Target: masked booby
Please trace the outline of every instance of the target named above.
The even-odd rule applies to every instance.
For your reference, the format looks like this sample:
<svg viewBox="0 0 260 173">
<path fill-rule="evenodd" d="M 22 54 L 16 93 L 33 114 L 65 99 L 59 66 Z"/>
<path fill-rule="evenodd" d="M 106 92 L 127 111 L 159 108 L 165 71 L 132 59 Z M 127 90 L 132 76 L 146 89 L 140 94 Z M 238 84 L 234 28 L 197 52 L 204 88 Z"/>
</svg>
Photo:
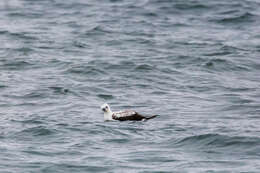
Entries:
<svg viewBox="0 0 260 173">
<path fill-rule="evenodd" d="M 128 121 L 126 120 L 133 121 L 141 121 L 150 119 L 154 118 L 159 115 L 155 115 L 147 117 L 139 114 L 138 112 L 131 110 L 127 110 L 116 112 L 112 112 L 108 104 L 106 104 L 106 103 L 102 105 L 101 108 L 104 113 L 104 120 L 107 121 L 115 120 L 124 121 Z"/>
</svg>

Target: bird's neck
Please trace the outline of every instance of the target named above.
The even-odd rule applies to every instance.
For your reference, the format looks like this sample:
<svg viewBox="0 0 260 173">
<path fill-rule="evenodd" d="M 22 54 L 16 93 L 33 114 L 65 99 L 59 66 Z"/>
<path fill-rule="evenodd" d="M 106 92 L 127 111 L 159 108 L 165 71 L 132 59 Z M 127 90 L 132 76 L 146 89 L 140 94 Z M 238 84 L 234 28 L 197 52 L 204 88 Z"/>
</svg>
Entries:
<svg viewBox="0 0 260 173">
<path fill-rule="evenodd" d="M 113 120 L 112 117 L 113 112 L 110 110 L 109 111 L 104 113 L 104 119 L 105 121 L 109 120 Z"/>
</svg>

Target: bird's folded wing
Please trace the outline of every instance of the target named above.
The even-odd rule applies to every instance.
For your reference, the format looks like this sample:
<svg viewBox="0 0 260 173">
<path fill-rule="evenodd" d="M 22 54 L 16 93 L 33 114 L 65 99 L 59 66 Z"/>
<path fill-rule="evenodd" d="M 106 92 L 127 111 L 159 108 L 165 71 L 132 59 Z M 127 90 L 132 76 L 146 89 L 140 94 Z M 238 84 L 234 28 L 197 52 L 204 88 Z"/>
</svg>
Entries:
<svg viewBox="0 0 260 173">
<path fill-rule="evenodd" d="M 113 115 L 115 115 L 117 117 L 124 117 L 131 116 L 137 113 L 134 111 L 129 110 L 125 110 L 125 111 L 114 112 Z"/>
<path fill-rule="evenodd" d="M 145 118 L 146 117 L 141 116 L 141 115 L 134 111 L 128 110 L 124 111 L 122 111 L 113 113 L 112 118 L 116 120 L 122 121 L 129 120 L 141 120 Z"/>
</svg>

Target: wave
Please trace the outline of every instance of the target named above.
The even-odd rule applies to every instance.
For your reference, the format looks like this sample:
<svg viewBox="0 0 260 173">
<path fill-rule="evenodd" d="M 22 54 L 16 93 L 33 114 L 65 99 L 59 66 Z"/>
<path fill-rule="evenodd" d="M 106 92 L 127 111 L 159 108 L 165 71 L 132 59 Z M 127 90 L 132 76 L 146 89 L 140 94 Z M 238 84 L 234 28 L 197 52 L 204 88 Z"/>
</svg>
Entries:
<svg viewBox="0 0 260 173">
<path fill-rule="evenodd" d="M 37 40 L 39 39 L 32 34 L 33 33 L 25 32 L 15 32 L 17 33 L 12 32 L 8 32 L 9 35 L 15 39 L 31 40 Z"/>
<path fill-rule="evenodd" d="M 108 167 L 109 166 L 95 165 L 86 164 L 82 165 L 76 164 L 71 163 L 71 164 L 62 163 L 60 164 L 51 164 L 44 167 L 45 166 L 41 166 L 41 172 L 75 172 L 109 172 L 114 168 L 112 166 Z M 41 165 L 44 165 L 48 163 L 46 163 L 41 163 Z"/>
<path fill-rule="evenodd" d="M 86 75 L 87 74 L 92 75 L 105 74 L 105 71 L 102 70 L 93 66 L 89 66 L 79 65 L 77 66 L 73 66 L 66 70 L 65 72 L 67 73 L 78 74 L 82 74 Z"/>
<path fill-rule="evenodd" d="M 114 98 L 114 96 L 109 94 L 98 94 L 97 97 L 107 100 L 110 100 Z"/>
<path fill-rule="evenodd" d="M 11 120 L 11 121 L 24 124 L 44 124 L 46 123 L 42 120 L 37 118 L 33 118 L 33 119 L 17 120 L 13 119 L 15 120 Z"/>
<path fill-rule="evenodd" d="M 239 65 L 232 61 L 230 61 L 223 59 L 218 58 L 214 58 L 209 60 L 204 64 L 204 67 L 208 68 L 206 69 L 221 71 L 248 71 L 249 69 L 243 66 Z"/>
<path fill-rule="evenodd" d="M 201 148 L 223 148 L 236 150 L 237 149 L 249 149 L 255 147 L 259 147 L 260 145 L 260 139 L 259 137 L 255 137 L 235 136 L 230 136 L 217 134 L 213 134 L 209 133 L 211 134 L 196 135 L 187 137 L 180 140 L 177 143 L 178 146 L 191 146 Z"/>
<path fill-rule="evenodd" d="M 14 61 L 8 61 L 4 63 L 2 64 L 4 65 L 0 65 L 6 70 L 23 70 L 27 68 L 31 67 L 35 64 L 33 64 L 27 61 L 23 60 L 18 60 Z"/>
<path fill-rule="evenodd" d="M 223 24 L 230 24 L 239 23 L 252 22 L 256 21 L 255 18 L 256 16 L 253 14 L 249 12 L 244 13 L 239 15 L 234 16 L 234 15 L 228 17 L 224 17 L 217 19 L 211 20 L 214 22 L 220 23 Z"/>
<path fill-rule="evenodd" d="M 70 92 L 70 90 L 66 88 L 57 86 L 51 86 L 53 87 L 49 87 L 49 89 L 53 90 L 54 93 L 59 94 L 65 94 L 69 92 Z"/>
<path fill-rule="evenodd" d="M 174 5 L 175 8 L 181 10 L 197 10 L 208 9 L 211 7 L 204 4 L 192 3 L 188 3 L 182 2 L 184 3 L 178 3 Z"/>
<path fill-rule="evenodd" d="M 149 71 L 155 69 L 153 66 L 146 64 L 140 64 L 142 65 L 138 65 L 135 69 L 135 70 L 140 71 Z"/>
<path fill-rule="evenodd" d="M 0 84 L 0 88 L 3 89 L 8 87 L 9 86 Z"/>
<path fill-rule="evenodd" d="M 57 133 L 57 130 L 55 129 L 51 129 L 45 126 L 39 125 L 39 126 L 28 128 L 25 129 L 21 131 L 16 133 L 16 136 L 19 138 L 26 138 L 30 137 L 28 138 L 35 136 L 33 137 L 40 136 L 48 136 L 53 135 Z"/>
<path fill-rule="evenodd" d="M 96 36 L 101 36 L 106 34 L 110 34 L 114 32 L 110 30 L 109 30 L 106 28 L 99 25 L 100 26 L 95 26 L 95 27 L 90 29 L 86 31 L 85 35 L 87 36 L 98 35 Z"/>
</svg>

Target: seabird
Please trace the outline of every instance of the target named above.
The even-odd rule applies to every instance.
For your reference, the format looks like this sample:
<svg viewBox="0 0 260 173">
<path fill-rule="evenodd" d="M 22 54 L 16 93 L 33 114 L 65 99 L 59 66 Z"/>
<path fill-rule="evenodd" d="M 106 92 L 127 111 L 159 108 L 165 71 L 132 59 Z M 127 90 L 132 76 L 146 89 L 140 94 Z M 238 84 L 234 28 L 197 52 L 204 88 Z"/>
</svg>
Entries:
<svg viewBox="0 0 260 173">
<path fill-rule="evenodd" d="M 154 118 L 159 115 L 155 115 L 147 117 L 139 114 L 138 112 L 130 110 L 121 111 L 117 112 L 112 112 L 108 104 L 107 105 L 106 103 L 102 105 L 101 108 L 104 113 L 104 120 L 107 121 L 113 120 L 126 121 L 128 120 L 133 121 L 141 121 L 150 119 Z"/>
</svg>

